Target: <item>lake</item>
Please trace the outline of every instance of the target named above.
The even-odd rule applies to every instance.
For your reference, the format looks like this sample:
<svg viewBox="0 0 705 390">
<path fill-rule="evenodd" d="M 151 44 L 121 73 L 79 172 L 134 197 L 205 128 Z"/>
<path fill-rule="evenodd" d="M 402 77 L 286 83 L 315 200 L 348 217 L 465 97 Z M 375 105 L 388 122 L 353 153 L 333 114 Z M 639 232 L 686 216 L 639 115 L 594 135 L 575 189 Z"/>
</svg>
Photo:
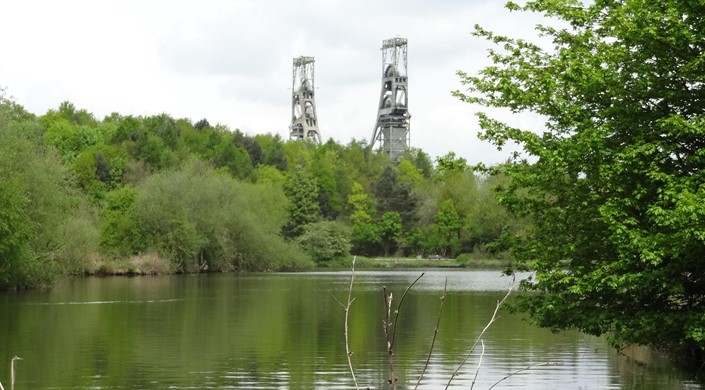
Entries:
<svg viewBox="0 0 705 390">
<path fill-rule="evenodd" d="M 0 293 L 0 382 L 9 390 L 9 361 L 14 354 L 23 358 L 17 365 L 17 389 L 354 389 L 347 362 L 344 332 L 345 313 L 338 301 L 346 302 L 350 272 L 316 272 L 304 273 L 222 274 L 67 279 L 48 291 Z M 450 389 L 469 389 L 476 374 L 475 389 L 487 389 L 511 373 L 526 369 L 500 382 L 494 389 L 702 389 L 693 377 L 645 350 L 630 351 L 636 360 L 619 354 L 609 348 L 604 339 L 573 332 L 554 333 L 531 326 L 521 316 L 502 311 L 483 338 L 485 351 L 478 371 L 481 350 L 479 346 L 451 383 Z M 440 299 L 447 281 L 447 294 L 433 354 L 420 389 L 443 389 L 491 317 L 497 301 L 504 295 L 511 281 L 496 271 L 428 270 L 406 297 L 399 315 L 395 344 L 395 363 L 400 389 L 413 389 L 427 356 L 438 317 Z M 349 341 L 354 369 L 360 388 L 386 389 L 389 376 L 383 323 L 384 309 L 382 285 L 394 294 L 394 307 L 406 288 L 422 271 L 395 271 L 357 271 L 349 320 Z"/>
</svg>

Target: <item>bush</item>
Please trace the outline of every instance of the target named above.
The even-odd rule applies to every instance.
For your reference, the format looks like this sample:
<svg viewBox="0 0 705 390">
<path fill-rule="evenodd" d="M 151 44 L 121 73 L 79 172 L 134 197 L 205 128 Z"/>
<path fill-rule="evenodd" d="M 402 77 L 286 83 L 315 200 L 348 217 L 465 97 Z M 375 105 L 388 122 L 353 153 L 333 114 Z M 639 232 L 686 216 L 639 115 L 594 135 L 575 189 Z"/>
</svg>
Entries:
<svg viewBox="0 0 705 390">
<path fill-rule="evenodd" d="M 0 136 L 3 140 L 0 146 L 0 288 L 32 287 L 47 284 L 64 271 L 69 271 L 84 259 L 76 259 L 64 239 L 70 236 L 73 245 L 79 245 L 90 252 L 95 245 L 97 236 L 92 222 L 76 213 L 84 211 L 85 202 L 70 184 L 69 176 L 61 164 L 55 150 L 42 144 L 42 140 L 32 133 L 23 130 L 39 126 L 35 118 L 29 114 L 21 114 L 22 109 L 4 99 L 0 92 Z"/>
<path fill-rule="evenodd" d="M 335 259 L 349 256 L 351 247 L 348 237 L 350 237 L 349 228 L 341 223 L 330 221 L 324 221 L 306 225 L 303 229 L 303 234 L 296 239 L 296 241 L 306 254 L 307 253 L 317 265 Z"/>
<path fill-rule="evenodd" d="M 170 259 L 179 271 L 190 272 L 204 269 L 225 271 L 230 270 L 253 270 L 257 271 L 285 269 L 289 270 L 307 268 L 313 264 L 294 243 L 286 243 L 279 233 L 286 220 L 286 199 L 280 186 L 275 184 L 261 185 L 242 183 L 225 174 L 219 174 L 203 162 L 195 160 L 188 163 L 180 170 L 156 174 L 148 178 L 139 188 L 131 213 L 144 244 L 143 250 L 154 251 L 163 257 Z"/>
</svg>

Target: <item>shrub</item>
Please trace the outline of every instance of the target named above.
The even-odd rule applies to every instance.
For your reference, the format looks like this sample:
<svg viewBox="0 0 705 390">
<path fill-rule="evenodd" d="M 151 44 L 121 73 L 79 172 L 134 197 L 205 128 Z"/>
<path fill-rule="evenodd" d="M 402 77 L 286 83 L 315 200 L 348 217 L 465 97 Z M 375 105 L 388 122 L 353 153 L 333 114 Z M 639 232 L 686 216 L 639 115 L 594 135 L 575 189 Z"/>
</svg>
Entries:
<svg viewBox="0 0 705 390">
<path fill-rule="evenodd" d="M 306 254 L 307 253 L 317 265 L 318 264 L 338 258 L 349 256 L 351 247 L 348 237 L 350 237 L 349 229 L 341 223 L 330 221 L 324 221 L 306 225 L 303 229 L 303 234 L 296 239 L 296 241 Z"/>
</svg>

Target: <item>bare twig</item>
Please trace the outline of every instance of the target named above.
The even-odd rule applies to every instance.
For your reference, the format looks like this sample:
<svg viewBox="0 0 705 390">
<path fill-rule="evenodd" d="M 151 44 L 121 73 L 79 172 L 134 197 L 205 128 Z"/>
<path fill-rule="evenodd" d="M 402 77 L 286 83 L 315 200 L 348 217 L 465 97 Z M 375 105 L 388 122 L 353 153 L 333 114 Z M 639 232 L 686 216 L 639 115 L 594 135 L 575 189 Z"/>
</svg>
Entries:
<svg viewBox="0 0 705 390">
<path fill-rule="evenodd" d="M 338 299 L 331 291 L 328 291 L 329 295 L 340 305 L 344 308 L 347 306 L 339 300 Z"/>
<path fill-rule="evenodd" d="M 383 325 L 387 343 L 388 363 L 391 377 L 387 382 L 392 385 L 392 389 L 395 390 L 398 379 L 396 375 L 394 361 L 393 352 L 398 319 L 401 307 L 407 294 L 410 290 L 426 273 L 423 273 L 409 285 L 403 294 L 395 311 L 394 323 L 391 322 L 391 308 L 393 299 L 393 295 L 391 292 L 387 294 L 386 286 L 383 286 L 383 290 L 385 305 L 385 318 Z"/>
<path fill-rule="evenodd" d="M 407 294 L 410 290 L 425 274 L 425 272 L 424 272 L 413 282 L 409 285 L 403 294 L 400 300 L 396 310 L 395 312 L 394 327 L 392 337 L 392 347 L 394 344 L 396 332 L 396 326 L 400 311 L 402 305 Z"/>
<path fill-rule="evenodd" d="M 423 377 L 428 367 L 432 354 L 439 329 L 441 319 L 443 310 L 444 303 L 446 299 L 447 291 L 447 279 L 446 277 L 444 288 L 444 292 L 440 299 L 440 306 L 437 321 L 428 355 L 425 363 L 421 373 L 414 388 L 417 389 L 420 384 Z"/>
<path fill-rule="evenodd" d="M 17 356 L 14 356 L 11 360 L 11 390 L 14 390 L 15 380 L 15 376 L 16 362 L 17 360 L 21 360 L 23 359 Z"/>
<path fill-rule="evenodd" d="M 350 305 L 356 300 L 352 297 L 352 289 L 354 281 L 355 273 L 355 268 L 356 255 L 352 261 L 351 274 L 348 293 L 347 303 L 345 305 L 339 300 L 331 293 L 335 301 L 343 307 L 345 312 L 345 326 L 344 330 L 345 340 L 346 353 L 349 369 L 356 389 L 359 390 L 359 387 L 355 375 L 353 367 L 351 358 L 353 353 L 350 351 L 349 344 L 349 334 L 348 330 Z"/>
<path fill-rule="evenodd" d="M 452 381 L 458 374 L 461 369 L 467 361 L 472 354 L 477 345 L 486 332 L 489 328 L 497 319 L 497 314 L 499 309 L 506 300 L 510 295 L 513 290 L 515 283 L 515 275 L 513 275 L 512 282 L 506 294 L 501 300 L 497 302 L 495 309 L 491 318 L 487 324 L 480 333 L 474 343 L 470 349 L 468 353 L 451 376 L 445 388 L 447 390 L 449 387 Z"/>
<path fill-rule="evenodd" d="M 473 389 L 477 379 L 481 367 L 483 356 L 484 358 L 485 351 L 485 347 L 484 340 L 481 340 L 482 351 L 479 359 L 477 367 L 471 386 L 470 390 L 472 390 Z"/>
<path fill-rule="evenodd" d="M 526 367 L 523 368 L 509 374 L 504 377 L 495 383 L 490 387 L 489 386 L 488 390 L 492 389 L 505 380 L 508 379 L 513 376 L 536 367 L 543 366 L 558 365 L 561 363 L 551 362 L 543 362 L 541 363 L 531 364 Z"/>
<path fill-rule="evenodd" d="M 385 306 L 385 317 L 383 323 L 383 329 L 384 329 L 387 346 L 388 360 L 389 369 L 391 374 L 391 378 L 387 380 L 394 390 L 396 386 L 397 379 L 395 373 L 394 363 L 393 356 L 393 346 L 391 332 L 390 328 L 391 326 L 391 306 L 393 298 L 393 294 L 391 292 L 387 294 L 386 286 L 383 286 L 383 290 Z"/>
</svg>

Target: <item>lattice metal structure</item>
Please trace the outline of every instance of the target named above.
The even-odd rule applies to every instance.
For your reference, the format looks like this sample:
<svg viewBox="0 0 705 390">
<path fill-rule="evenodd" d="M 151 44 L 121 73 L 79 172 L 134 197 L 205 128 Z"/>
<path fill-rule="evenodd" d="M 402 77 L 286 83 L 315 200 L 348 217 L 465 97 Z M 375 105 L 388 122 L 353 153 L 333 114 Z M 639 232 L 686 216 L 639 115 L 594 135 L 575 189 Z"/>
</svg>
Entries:
<svg viewBox="0 0 705 390">
<path fill-rule="evenodd" d="M 383 152 L 387 153 L 392 161 L 397 161 L 399 157 L 410 145 L 410 115 L 408 109 L 407 47 L 407 39 L 397 37 L 384 40 L 381 48 L 382 52 L 383 65 L 382 88 L 379 101 L 377 119 L 370 144 L 373 148 L 378 141 L 379 147 Z"/>
<path fill-rule="evenodd" d="M 314 57 L 301 56 L 293 59 L 292 109 L 292 116 L 290 128 L 290 139 L 305 139 L 319 145 L 321 144 L 321 137 L 318 125 L 315 100 L 314 73 Z"/>
</svg>

